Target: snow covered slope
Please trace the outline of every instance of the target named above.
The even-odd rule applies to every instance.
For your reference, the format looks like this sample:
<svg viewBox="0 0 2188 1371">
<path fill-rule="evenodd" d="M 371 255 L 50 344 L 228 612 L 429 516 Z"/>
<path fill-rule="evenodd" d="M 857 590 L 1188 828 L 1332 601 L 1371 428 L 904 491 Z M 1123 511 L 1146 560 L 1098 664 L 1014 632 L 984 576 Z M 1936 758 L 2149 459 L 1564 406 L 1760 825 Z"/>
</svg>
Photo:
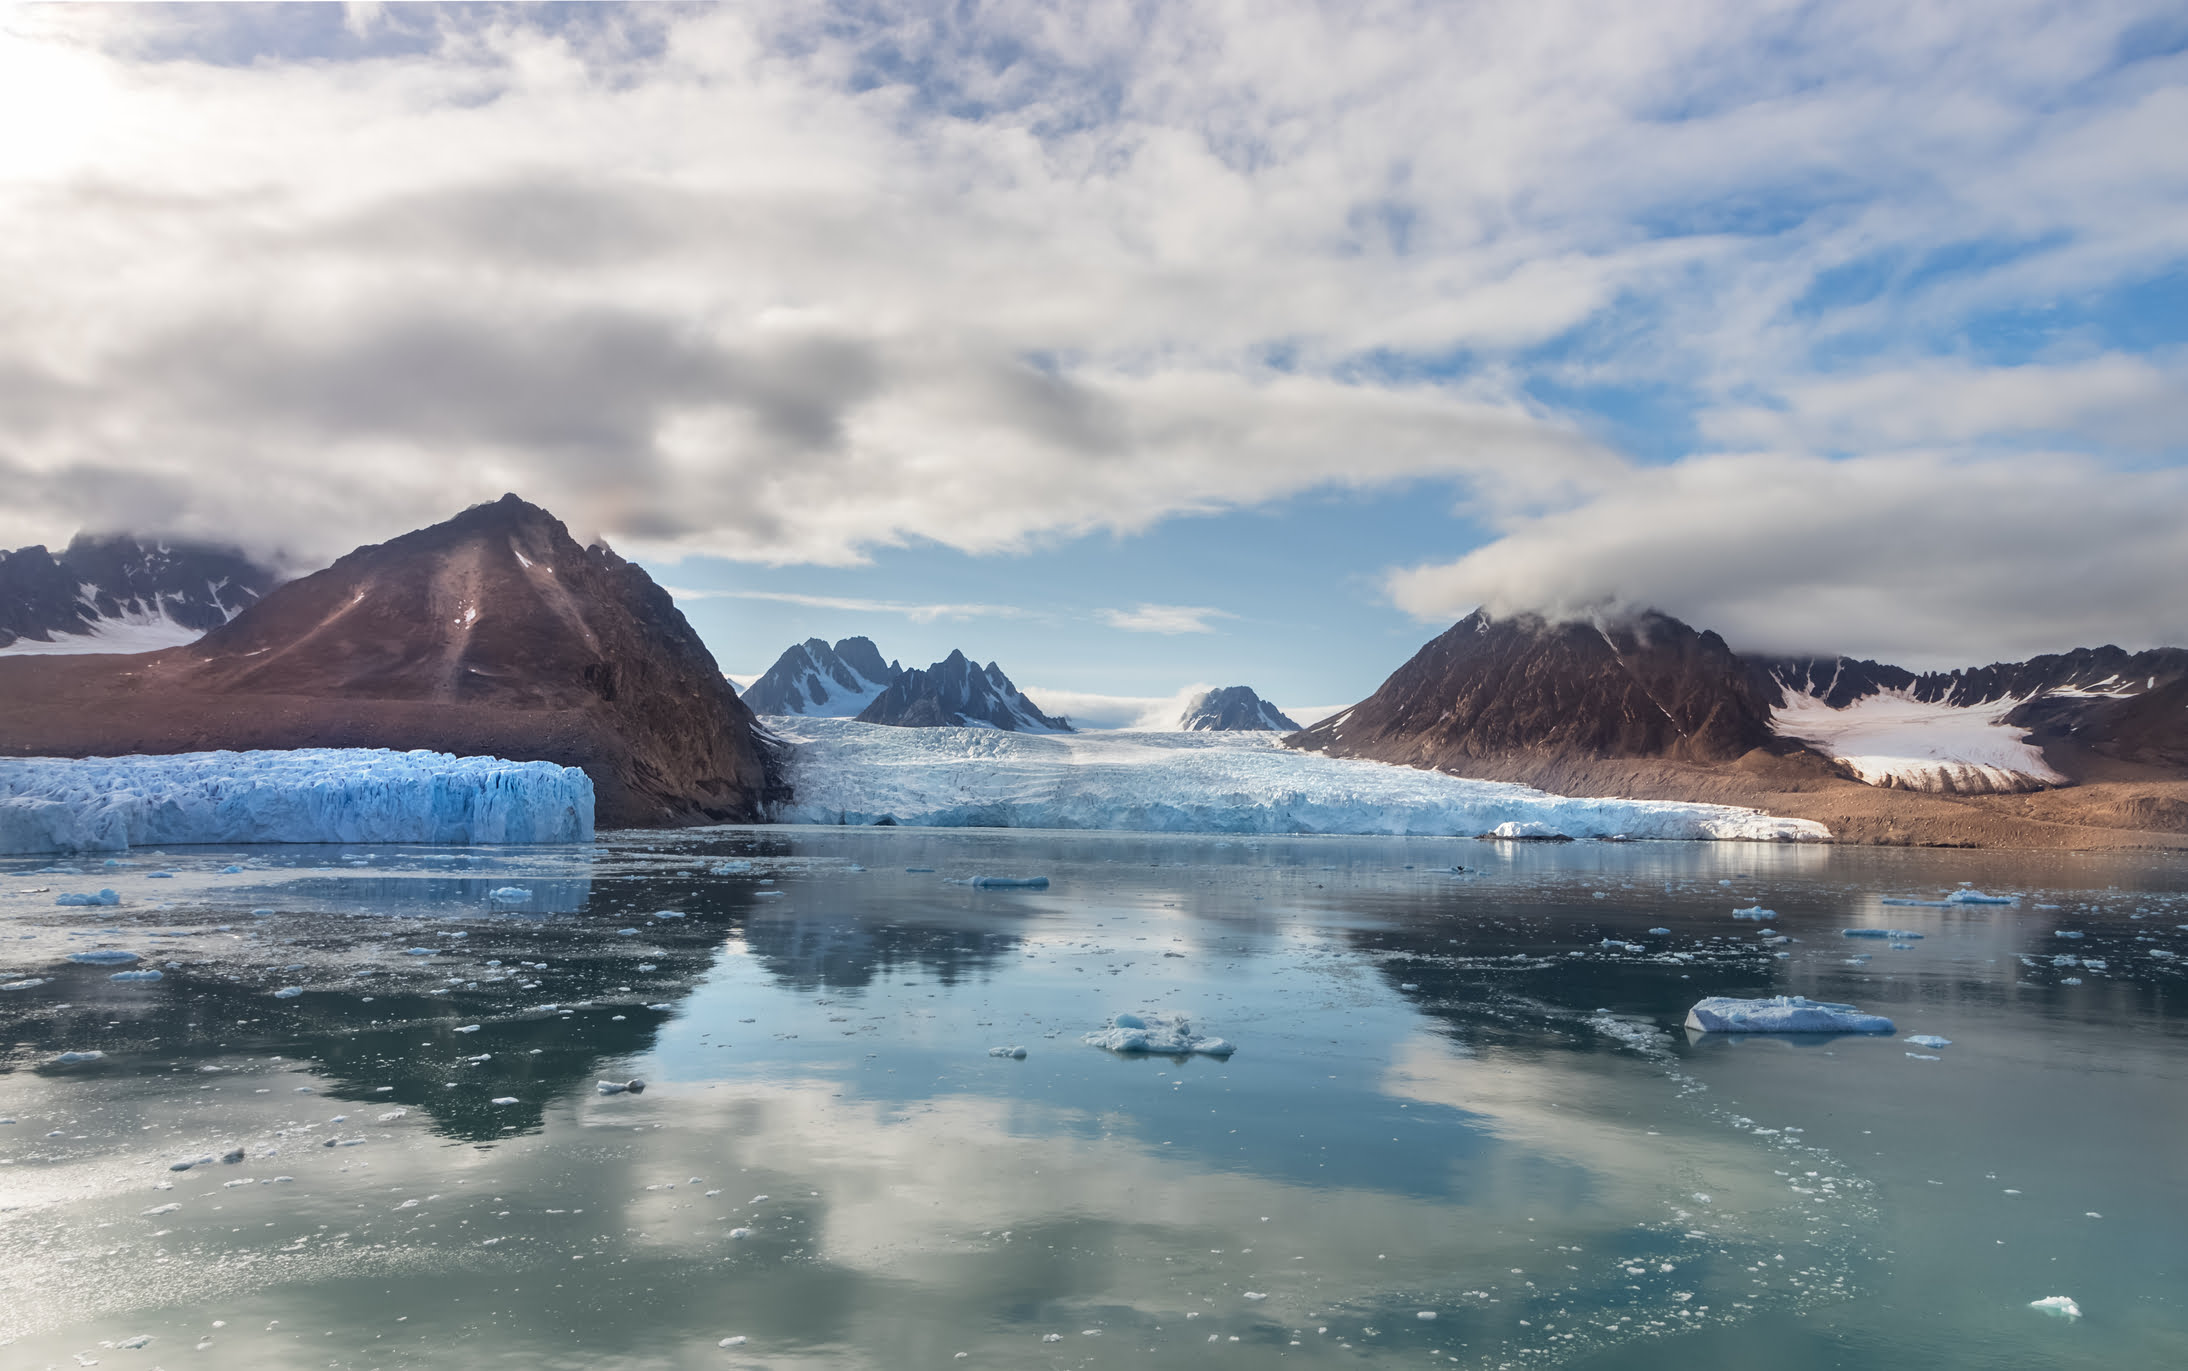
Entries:
<svg viewBox="0 0 2188 1371">
<path fill-rule="evenodd" d="M 279 576 L 234 550 L 206 545 L 79 535 L 57 556 L 40 545 L 0 553 L 0 653 L 141 653 L 181 645 L 230 620 L 273 588 Z"/>
<path fill-rule="evenodd" d="M 955 649 L 948 657 L 924 670 L 906 670 L 857 717 L 861 722 L 909 727 L 991 727 L 999 730 L 1041 733 L 1073 731 L 1068 720 L 1043 713 L 992 660 L 983 668 Z"/>
<path fill-rule="evenodd" d="M 2025 702 L 2013 696 L 1976 706 L 1918 700 L 1905 690 L 1886 690 L 1864 696 L 1838 709 L 1813 695 L 1786 692 L 1784 705 L 1772 710 L 1772 725 L 1779 734 L 1809 743 L 1846 766 L 1867 784 L 1917 790 L 1962 793 L 2014 792 L 2064 783 L 2066 779 L 2049 766 L 2040 750 L 2028 742 L 2028 731 L 2004 722 L 2007 715 Z"/>
<path fill-rule="evenodd" d="M 1248 686 L 1235 686 L 1201 692 L 1188 701 L 1179 719 L 1178 728 L 1188 731 L 1263 730 L 1287 732 L 1298 732 L 1298 723 L 1261 698 Z"/>
<path fill-rule="evenodd" d="M 1560 797 L 1517 785 L 1467 780 L 1415 768 L 1287 750 L 1267 732 L 1115 732 L 1049 736 L 966 728 L 903 729 L 848 721 L 782 719 L 775 726 L 794 746 L 790 775 L 795 799 L 776 816 L 787 822 L 871 824 L 885 817 L 907 825 L 1219 832 L 1481 835 L 1504 823 L 1539 823 L 1564 836 L 1687 839 L 1821 840 L 1829 834 L 1815 823 L 1715 805 Z"/>
<path fill-rule="evenodd" d="M 769 669 L 741 694 L 745 704 L 757 714 L 852 718 L 859 714 L 903 674 L 900 665 L 884 662 L 872 640 L 854 636 L 831 645 L 816 637 L 787 649 Z"/>
<path fill-rule="evenodd" d="M 552 764 L 378 749 L 305 749 L 290 751 L 216 752 L 86 759 L 0 758 L 0 853 L 107 851 L 147 845 L 275 842 L 554 843 L 586 841 L 594 834 L 594 792 L 584 771 Z"/>
</svg>

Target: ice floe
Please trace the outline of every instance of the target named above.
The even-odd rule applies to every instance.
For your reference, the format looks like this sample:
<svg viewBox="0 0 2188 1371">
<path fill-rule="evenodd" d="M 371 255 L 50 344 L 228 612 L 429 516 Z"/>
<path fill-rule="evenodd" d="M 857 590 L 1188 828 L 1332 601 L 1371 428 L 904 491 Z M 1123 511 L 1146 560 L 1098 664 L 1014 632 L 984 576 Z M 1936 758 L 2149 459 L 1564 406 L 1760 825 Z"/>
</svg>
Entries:
<svg viewBox="0 0 2188 1371">
<path fill-rule="evenodd" d="M 1206 1055 L 1227 1058 L 1237 1049 L 1221 1038 L 1201 1036 L 1193 1031 L 1189 1019 L 1181 1014 L 1151 1011 L 1144 1014 L 1123 1013 L 1114 1016 L 1106 1029 L 1084 1035 L 1082 1042 L 1122 1054 Z"/>
<path fill-rule="evenodd" d="M 66 960 L 77 963 L 92 965 L 122 965 L 133 964 L 143 960 L 142 954 L 133 951 L 114 949 L 98 949 L 68 954 Z"/>
<path fill-rule="evenodd" d="M 1254 733 L 1124 731 L 1039 735 L 985 729 L 907 728 L 785 717 L 779 727 L 794 747 L 790 777 L 795 799 L 776 813 L 785 822 L 925 825 L 1197 832 L 1481 835 L 1506 824 L 1542 826 L 1542 836 L 1598 838 L 1821 840 L 1829 835 L 1820 825 L 1733 807 L 1668 802 L 1560 797 L 1519 785 L 1465 779 L 1409 767 L 1284 749 L 1273 737 Z"/>
<path fill-rule="evenodd" d="M 558 843 L 589 840 L 593 832 L 593 785 L 582 771 L 549 763 L 378 749 L 301 749 L 79 759 L 19 758 L 0 760 L 0 853 L 110 851 L 145 845 L 262 842 Z"/>
<path fill-rule="evenodd" d="M 2062 1295 L 2054 1295 L 2031 1301 L 2029 1307 L 2050 1316 L 2071 1319 L 2081 1318 L 2081 1311 L 2076 1301 L 2070 1297 Z"/>
<path fill-rule="evenodd" d="M 1711 997 L 1694 1004 L 1686 1019 L 1687 1028 L 1703 1032 L 1803 1034 L 1807 1033 L 1891 1034 L 1896 1030 L 1891 1019 L 1864 1013 L 1852 1005 L 1813 1001 L 1801 996 L 1777 996 L 1757 999 Z"/>
</svg>

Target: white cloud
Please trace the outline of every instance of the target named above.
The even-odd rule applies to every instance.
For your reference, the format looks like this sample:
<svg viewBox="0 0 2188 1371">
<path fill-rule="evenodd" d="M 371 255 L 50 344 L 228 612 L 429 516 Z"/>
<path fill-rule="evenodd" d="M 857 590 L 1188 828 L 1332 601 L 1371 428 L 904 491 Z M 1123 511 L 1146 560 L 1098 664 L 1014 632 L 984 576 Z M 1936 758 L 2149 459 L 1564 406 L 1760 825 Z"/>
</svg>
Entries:
<svg viewBox="0 0 2188 1371">
<path fill-rule="evenodd" d="M 1213 619 L 1231 619 L 1237 616 L 1216 608 L 1142 603 L 1129 610 L 1109 608 L 1097 610 L 1097 617 L 1109 627 L 1129 631 L 1170 635 L 1214 632 Z"/>
<path fill-rule="evenodd" d="M 973 602 L 926 603 L 741 589 L 698 589 L 669 586 L 664 588 L 678 601 L 694 601 L 725 598 L 755 600 L 842 611 L 898 614 L 918 623 L 979 618 L 1040 618 L 1037 612 L 1014 606 Z"/>
<path fill-rule="evenodd" d="M 1511 523 L 1500 538 L 1450 563 L 1409 568 L 1391 575 L 1389 589 L 1398 605 L 1428 622 L 1447 621 L 1484 604 L 1494 612 L 1529 608 L 1573 616 L 1615 607 L 1655 607 L 1719 632 L 1742 651 L 1845 652 L 1921 667 L 1949 667 L 2111 641 L 2129 647 L 2188 642 L 2188 605 L 2178 592 L 2188 577 L 2188 473 L 2175 469 L 2118 471 L 2072 456 L 2041 454 L 1968 460 L 1904 452 L 1890 457 L 1840 460 L 1767 454 L 1712 457 L 1632 471 L 1620 482 L 1572 508 Z"/>
<path fill-rule="evenodd" d="M 1023 686 L 1022 691 L 1046 713 L 1063 715 L 1079 729 L 1175 729 L 1188 700 L 1212 687 L 1193 683 L 1168 696 L 1123 696 L 1039 686 Z"/>
</svg>

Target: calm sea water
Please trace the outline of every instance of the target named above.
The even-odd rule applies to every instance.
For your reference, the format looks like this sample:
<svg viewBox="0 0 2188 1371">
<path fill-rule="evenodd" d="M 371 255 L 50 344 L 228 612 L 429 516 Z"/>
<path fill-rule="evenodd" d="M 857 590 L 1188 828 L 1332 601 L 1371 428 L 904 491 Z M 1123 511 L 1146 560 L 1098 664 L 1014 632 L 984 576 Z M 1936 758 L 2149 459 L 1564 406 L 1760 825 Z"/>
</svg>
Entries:
<svg viewBox="0 0 2188 1371">
<path fill-rule="evenodd" d="M 11 1367 L 1026 1367 L 1416 1366 L 2149 1367 L 2188 1365 L 2188 896 L 2180 858 L 1734 846 L 735 829 L 616 837 L 580 850 L 262 849 L 133 854 L 125 867 L 0 865 L 0 1361 Z M 1800 992 L 1894 1017 L 1895 1037 L 1800 1040 L 1694 1038 L 1678 1026 L 1697 997 Z M 1079 1041 L 1117 1011 L 1176 1010 L 1239 1046 L 1231 1059 L 1121 1059 Z M 120 982 L 69 953 L 137 950 L 161 980 Z M 2013 906 L 1915 906 L 1964 882 L 2021 896 Z M 1049 876 L 1045 892 L 952 884 L 978 874 Z M 55 894 L 105 887 L 118 907 L 56 908 Z M 1848 939 L 1850 926 L 1916 931 L 1920 940 Z M 2078 1319 L 2030 1307 L 2058 1294 L 2079 1304 Z"/>
</svg>

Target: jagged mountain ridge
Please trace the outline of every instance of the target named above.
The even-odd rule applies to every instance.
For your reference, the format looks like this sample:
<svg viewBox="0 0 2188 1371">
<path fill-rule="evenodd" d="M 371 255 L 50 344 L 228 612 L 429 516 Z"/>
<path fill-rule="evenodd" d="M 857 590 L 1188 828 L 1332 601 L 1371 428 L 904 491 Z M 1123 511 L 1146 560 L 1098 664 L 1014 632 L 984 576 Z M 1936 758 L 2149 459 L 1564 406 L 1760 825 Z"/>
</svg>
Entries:
<svg viewBox="0 0 2188 1371">
<path fill-rule="evenodd" d="M 312 746 L 417 748 L 582 766 L 594 780 L 600 827 L 755 820 L 780 787 L 770 744 L 666 591 L 604 545 L 581 547 L 552 515 L 511 495 L 434 526 L 352 552 L 325 570 L 289 583 L 190 645 L 138 656 L 0 659 L 0 752 L 70 756 Z"/>
<path fill-rule="evenodd" d="M 993 661 L 982 668 L 956 649 L 947 658 L 924 670 L 905 670 L 856 717 L 859 722 L 910 727 L 984 727 L 1023 732 L 1074 732 L 1067 718 L 1046 715 L 1012 683 Z"/>
<path fill-rule="evenodd" d="M 0 650 L 117 652 L 180 644 L 227 622 L 273 589 L 282 577 L 235 548 L 208 544 L 78 534 L 58 556 L 39 544 L 0 553 Z"/>
<path fill-rule="evenodd" d="M 768 670 L 743 692 L 742 699 L 754 713 L 811 717 L 855 717 L 904 673 L 897 662 L 884 662 L 872 640 L 859 636 L 840 640 L 832 646 L 821 638 L 811 638 L 786 650 Z"/>
<path fill-rule="evenodd" d="M 1250 686 L 1232 686 L 1201 692 L 1189 701 L 1179 717 L 1178 726 L 1183 731 L 1266 731 L 1297 732 L 1301 725 L 1257 695 Z"/>
<path fill-rule="evenodd" d="M 1495 618 L 1477 611 L 1428 644 L 1365 701 L 1285 740 L 1292 746 L 1469 773 L 1488 761 L 1649 759 L 1710 765 L 1809 752 L 1871 785 L 1960 793 L 2024 792 L 2069 782 L 2051 758 L 2062 746 L 2138 765 L 2188 766 L 2188 667 L 2188 650 L 2095 648 L 1959 671 L 1923 673 L 1851 658 L 1741 656 L 1718 637 L 1651 610 L 1614 622 L 1553 622 L 1527 615 Z"/>
</svg>

